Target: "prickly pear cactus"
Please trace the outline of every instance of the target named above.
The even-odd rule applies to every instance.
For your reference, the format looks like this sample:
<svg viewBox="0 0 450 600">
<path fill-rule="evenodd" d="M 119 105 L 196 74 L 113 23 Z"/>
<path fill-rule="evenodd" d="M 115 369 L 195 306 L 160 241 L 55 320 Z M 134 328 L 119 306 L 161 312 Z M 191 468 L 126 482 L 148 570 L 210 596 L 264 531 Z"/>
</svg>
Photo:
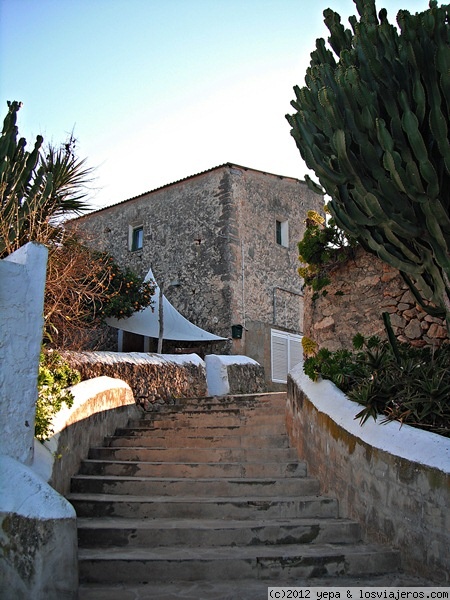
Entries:
<svg viewBox="0 0 450 600">
<path fill-rule="evenodd" d="M 291 103 L 296 112 L 287 116 L 295 142 L 307 166 L 314 171 L 322 187 L 331 197 L 329 208 L 338 226 L 357 239 L 366 249 L 401 271 L 419 301 L 426 306 L 430 300 L 437 306 L 436 313 L 445 314 L 450 327 L 450 145 L 448 132 L 450 111 L 450 60 L 449 5 L 438 6 L 436 1 L 430 1 L 428 10 L 413 15 L 404 9 L 397 14 L 398 29 L 389 22 L 385 8 L 377 14 L 375 0 L 354 0 L 360 17 L 350 17 L 351 30 L 344 27 L 338 14 L 330 9 L 324 11 L 325 22 L 330 32 L 329 49 L 322 38 L 317 41 L 305 79 L 305 87 L 294 87 L 296 99 Z"/>
</svg>

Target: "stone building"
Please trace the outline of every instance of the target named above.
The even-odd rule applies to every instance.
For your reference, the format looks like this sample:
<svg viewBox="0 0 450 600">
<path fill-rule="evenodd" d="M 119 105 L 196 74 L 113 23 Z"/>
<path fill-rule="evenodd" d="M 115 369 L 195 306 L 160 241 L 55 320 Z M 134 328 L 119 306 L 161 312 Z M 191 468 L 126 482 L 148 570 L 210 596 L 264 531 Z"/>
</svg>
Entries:
<svg viewBox="0 0 450 600">
<path fill-rule="evenodd" d="M 230 340 L 207 348 L 206 353 L 244 354 L 264 365 L 267 381 L 273 390 L 285 380 L 289 363 L 298 360 L 303 322 L 302 282 L 297 273 L 298 259 L 297 243 L 303 235 L 306 212 L 311 209 L 323 212 L 323 198 L 311 191 L 303 181 L 227 163 L 83 216 L 74 221 L 80 234 L 92 245 L 111 254 L 121 266 L 126 266 L 143 277 L 151 267 L 158 284 L 162 287 L 167 298 L 180 313 L 199 327 Z M 128 335 L 124 349 L 142 350 L 144 341 L 138 339 L 140 346 L 129 346 L 133 342 Z"/>
</svg>

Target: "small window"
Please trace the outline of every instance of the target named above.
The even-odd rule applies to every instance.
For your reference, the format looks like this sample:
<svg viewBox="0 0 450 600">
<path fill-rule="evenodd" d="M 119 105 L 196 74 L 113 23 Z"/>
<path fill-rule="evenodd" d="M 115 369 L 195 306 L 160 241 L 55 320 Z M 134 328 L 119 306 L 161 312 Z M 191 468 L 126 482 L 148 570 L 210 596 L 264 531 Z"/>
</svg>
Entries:
<svg viewBox="0 0 450 600">
<path fill-rule="evenodd" d="M 280 221 L 276 220 L 276 243 L 284 247 L 289 247 L 288 230 L 288 221 Z"/>
<path fill-rule="evenodd" d="M 131 242 L 130 247 L 131 251 L 134 251 L 142 249 L 143 245 L 143 226 L 137 226 L 139 227 L 135 227 L 131 228 Z"/>
</svg>

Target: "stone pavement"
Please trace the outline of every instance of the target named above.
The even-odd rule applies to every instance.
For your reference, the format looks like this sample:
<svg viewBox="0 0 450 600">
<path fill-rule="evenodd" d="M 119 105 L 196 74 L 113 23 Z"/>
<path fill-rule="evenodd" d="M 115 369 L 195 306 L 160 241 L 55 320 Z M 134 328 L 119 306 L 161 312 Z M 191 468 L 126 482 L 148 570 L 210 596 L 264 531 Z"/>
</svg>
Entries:
<svg viewBox="0 0 450 600">
<path fill-rule="evenodd" d="M 79 591 L 79 600 L 267 600 L 268 587 L 323 587 L 332 588 L 338 587 L 429 587 L 438 586 L 443 587 L 443 583 L 437 583 L 402 573 L 396 573 L 377 577 L 361 578 L 317 578 L 305 580 L 298 580 L 290 583 L 275 580 L 269 581 L 245 580 L 210 582 L 201 581 L 197 582 L 155 583 L 145 585 L 114 585 L 110 586 L 98 584 L 82 585 Z"/>
</svg>

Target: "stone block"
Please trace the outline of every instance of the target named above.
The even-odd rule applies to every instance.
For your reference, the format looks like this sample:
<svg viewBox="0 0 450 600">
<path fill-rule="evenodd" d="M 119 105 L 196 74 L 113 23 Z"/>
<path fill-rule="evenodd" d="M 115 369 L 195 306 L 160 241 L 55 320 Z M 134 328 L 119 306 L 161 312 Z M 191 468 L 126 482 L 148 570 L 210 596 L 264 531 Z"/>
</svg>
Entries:
<svg viewBox="0 0 450 600">
<path fill-rule="evenodd" d="M 330 316 L 328 316 L 315 324 L 314 327 L 315 330 L 318 330 L 323 332 L 334 328 L 335 323 L 334 319 Z"/>
<path fill-rule="evenodd" d="M 404 314 L 405 312 L 406 311 L 410 309 L 412 305 L 408 303 L 406 303 L 400 302 L 397 306 L 397 310 L 400 312 Z"/>
<path fill-rule="evenodd" d="M 446 328 L 441 325 L 434 323 L 432 323 L 428 331 L 428 336 L 432 338 L 441 339 L 446 339 L 447 337 L 447 332 Z"/>
<path fill-rule="evenodd" d="M 411 320 L 405 328 L 404 332 L 407 338 L 411 340 L 415 340 L 421 337 L 422 333 L 422 329 L 419 321 L 415 319 Z"/>
<path fill-rule="evenodd" d="M 244 394 L 261 392 L 265 392 L 264 370 L 258 363 L 249 357 L 232 355 L 231 356 L 215 355 L 206 355 L 205 360 L 208 391 L 208 395 L 224 396 L 231 394 Z"/>
</svg>

